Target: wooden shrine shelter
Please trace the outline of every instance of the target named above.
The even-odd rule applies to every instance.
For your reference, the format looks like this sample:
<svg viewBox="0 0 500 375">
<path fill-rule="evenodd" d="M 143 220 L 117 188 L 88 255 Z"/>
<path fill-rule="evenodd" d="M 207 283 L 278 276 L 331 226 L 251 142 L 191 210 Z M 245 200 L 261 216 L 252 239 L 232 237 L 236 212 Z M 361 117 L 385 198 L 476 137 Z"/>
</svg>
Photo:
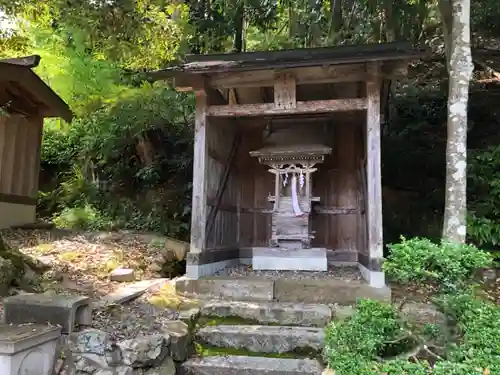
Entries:
<svg viewBox="0 0 500 375">
<path fill-rule="evenodd" d="M 238 263 L 252 264 L 254 269 L 311 270 L 326 270 L 327 265 L 358 265 L 365 279 L 374 287 L 385 287 L 385 281 L 381 266 L 383 256 L 380 137 L 383 114 L 390 80 L 404 75 L 409 61 L 421 58 L 425 53 L 406 44 L 385 44 L 348 46 L 309 49 L 188 56 L 184 65 L 152 73 L 155 80 L 174 78 L 175 88 L 180 91 L 195 91 L 196 104 L 191 240 L 187 269 L 188 277 L 197 279 Z"/>
<path fill-rule="evenodd" d="M 22 58 L 0 60 L 0 228 L 33 223 L 35 219 L 38 188 L 38 180 L 40 165 L 40 152 L 43 122 L 44 117 L 60 117 L 70 122 L 72 118 L 72 114 L 66 103 L 31 70 L 40 63 L 40 56 L 30 56 Z"/>
</svg>

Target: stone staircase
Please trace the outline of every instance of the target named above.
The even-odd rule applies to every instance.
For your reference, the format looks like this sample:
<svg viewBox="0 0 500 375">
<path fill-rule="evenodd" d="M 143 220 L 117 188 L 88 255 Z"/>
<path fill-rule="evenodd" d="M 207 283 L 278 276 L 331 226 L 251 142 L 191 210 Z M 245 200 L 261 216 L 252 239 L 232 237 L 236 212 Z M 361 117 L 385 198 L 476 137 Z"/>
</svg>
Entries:
<svg viewBox="0 0 500 375">
<path fill-rule="evenodd" d="M 324 342 L 324 327 L 336 316 L 328 306 L 321 304 L 313 304 L 248 301 L 215 300 L 202 303 L 201 313 L 195 335 L 196 344 L 205 355 L 192 358 L 183 365 L 188 374 L 200 375 L 321 375 L 324 367 L 320 360 Z M 341 314 L 346 314 L 344 309 Z"/>
</svg>

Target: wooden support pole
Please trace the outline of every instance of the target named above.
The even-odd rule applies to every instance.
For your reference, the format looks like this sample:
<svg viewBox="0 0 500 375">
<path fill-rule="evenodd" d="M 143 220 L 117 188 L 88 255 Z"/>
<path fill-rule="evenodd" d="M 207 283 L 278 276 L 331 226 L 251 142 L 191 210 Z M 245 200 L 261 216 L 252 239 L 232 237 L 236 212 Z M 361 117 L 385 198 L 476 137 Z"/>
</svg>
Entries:
<svg viewBox="0 0 500 375">
<path fill-rule="evenodd" d="M 367 66 L 369 78 L 366 84 L 367 100 L 367 129 L 366 133 L 367 179 L 367 206 L 368 234 L 369 270 L 375 272 L 380 272 L 381 262 L 383 255 L 382 207 L 381 161 L 380 99 L 380 68 L 375 62 Z"/>
<path fill-rule="evenodd" d="M 191 253 L 201 253 L 206 248 L 207 208 L 207 193 L 208 151 L 207 128 L 209 125 L 207 119 L 207 95 L 204 90 L 199 89 L 195 92 L 196 96 L 195 129 L 194 142 L 193 176 L 192 207 L 191 233 L 190 250 Z"/>
</svg>

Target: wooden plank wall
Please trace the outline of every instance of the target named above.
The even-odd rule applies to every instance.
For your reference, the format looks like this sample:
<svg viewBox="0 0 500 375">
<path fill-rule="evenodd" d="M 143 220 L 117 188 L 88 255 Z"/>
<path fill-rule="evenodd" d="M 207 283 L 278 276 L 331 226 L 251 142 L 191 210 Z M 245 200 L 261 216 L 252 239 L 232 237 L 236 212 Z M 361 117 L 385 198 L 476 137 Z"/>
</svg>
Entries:
<svg viewBox="0 0 500 375">
<path fill-rule="evenodd" d="M 236 132 L 237 126 L 234 124 L 232 119 L 211 118 L 209 122 L 210 130 L 207 134 L 208 148 L 207 202 L 208 206 L 207 214 L 209 215 L 214 206 L 218 189 L 221 184 L 224 171 L 229 162 L 229 156 Z M 224 193 L 216 215 L 214 224 L 207 241 L 207 249 L 238 248 L 238 203 L 239 199 L 238 178 L 238 164 L 234 160 Z"/>
<path fill-rule="evenodd" d="M 34 117 L 28 118 L 18 115 L 11 115 L 7 117 L 0 117 L 0 194 L 14 196 L 36 198 L 38 189 L 39 163 L 43 119 Z"/>
</svg>

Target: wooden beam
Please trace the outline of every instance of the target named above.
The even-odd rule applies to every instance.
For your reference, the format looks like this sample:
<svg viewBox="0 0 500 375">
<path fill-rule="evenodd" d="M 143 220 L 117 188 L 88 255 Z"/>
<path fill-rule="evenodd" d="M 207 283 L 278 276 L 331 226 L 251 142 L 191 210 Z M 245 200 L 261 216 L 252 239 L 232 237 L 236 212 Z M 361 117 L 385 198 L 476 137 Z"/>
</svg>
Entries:
<svg viewBox="0 0 500 375">
<path fill-rule="evenodd" d="M 276 107 L 275 103 L 241 104 L 243 105 L 227 105 L 209 106 L 207 110 L 207 116 L 215 116 L 224 117 L 280 115 L 302 114 L 315 113 L 323 113 L 343 111 L 363 110 L 367 108 L 367 100 L 364 98 L 357 98 L 353 99 L 340 99 L 312 101 L 298 101 L 295 108 L 284 108 Z"/>
<path fill-rule="evenodd" d="M 207 104 L 208 100 L 206 92 L 202 90 L 195 91 L 196 97 L 195 128 L 194 141 L 193 179 L 192 198 L 192 209 L 191 230 L 190 253 L 199 253 L 203 252 L 206 246 L 207 201 L 208 151 L 208 130 L 209 124 L 207 120 Z"/>
<path fill-rule="evenodd" d="M 281 74 L 277 74 L 276 79 L 274 85 L 274 103 L 276 108 L 280 108 L 286 110 L 295 109 L 297 105 L 296 96 L 296 81 L 294 76 L 290 73 L 285 73 Z"/>
<path fill-rule="evenodd" d="M 364 64 L 355 64 L 353 65 L 320 66 L 300 68 L 292 68 L 284 70 L 259 70 L 244 72 L 223 73 L 215 74 L 208 79 L 209 85 L 215 87 L 231 88 L 250 87 L 274 87 L 275 79 L 276 74 L 286 74 L 295 77 L 296 84 L 314 84 L 340 82 L 345 82 L 366 81 L 366 70 Z"/>
<path fill-rule="evenodd" d="M 369 259 L 383 259 L 382 204 L 381 163 L 381 142 L 380 138 L 381 134 L 380 123 L 380 87 L 381 83 L 380 68 L 377 63 L 372 63 L 367 68 L 370 78 L 366 84 L 366 88 L 368 105 L 366 123 L 367 121 L 366 142 L 367 168 L 367 199 L 368 243 Z M 379 284 L 380 280 L 374 283 Z M 376 286 L 384 286 L 382 285 L 373 285 Z"/>
</svg>

